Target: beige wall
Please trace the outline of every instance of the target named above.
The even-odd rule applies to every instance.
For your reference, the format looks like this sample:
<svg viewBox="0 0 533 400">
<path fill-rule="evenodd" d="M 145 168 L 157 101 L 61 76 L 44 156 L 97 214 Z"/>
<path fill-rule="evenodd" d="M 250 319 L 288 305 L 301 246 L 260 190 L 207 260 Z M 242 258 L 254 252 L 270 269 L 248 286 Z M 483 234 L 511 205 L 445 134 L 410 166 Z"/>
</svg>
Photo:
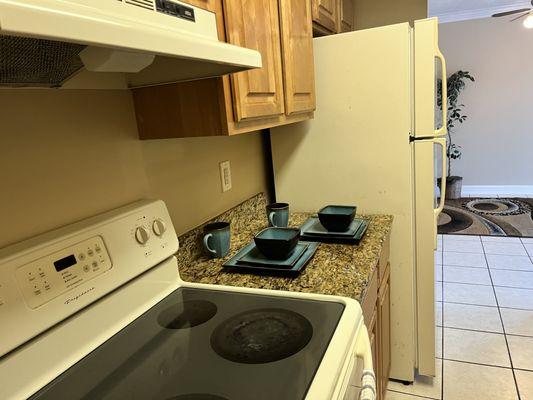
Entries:
<svg viewBox="0 0 533 400">
<path fill-rule="evenodd" d="M 408 21 L 412 22 L 418 19 L 422 19 L 427 17 L 427 0 L 355 0 L 355 28 L 358 30 L 404 22 Z"/>
<path fill-rule="evenodd" d="M 0 219 L 4 227 L 0 230 L 0 247 L 51 229 L 145 197 L 164 199 L 170 210 L 176 230 L 181 234 L 266 188 L 265 163 L 262 141 L 259 133 L 247 134 L 226 138 L 196 138 L 149 141 L 138 141 L 132 101 L 129 91 L 101 91 L 1 90 L 0 95 Z M 230 159 L 232 169 L 233 189 L 223 194 L 221 188 L 218 162 Z"/>
<path fill-rule="evenodd" d="M 476 82 L 467 86 L 460 99 L 466 106 L 467 121 L 457 129 L 455 136 L 457 144 L 463 147 L 463 158 L 453 163 L 452 173 L 464 176 L 464 184 L 469 185 L 533 185 L 533 164 L 531 155 L 533 146 L 533 30 L 526 30 L 520 22 L 510 23 L 505 19 L 484 19 L 445 24 L 440 24 L 440 47 L 447 60 L 449 74 L 461 69 L 469 71 L 475 76 Z"/>
</svg>

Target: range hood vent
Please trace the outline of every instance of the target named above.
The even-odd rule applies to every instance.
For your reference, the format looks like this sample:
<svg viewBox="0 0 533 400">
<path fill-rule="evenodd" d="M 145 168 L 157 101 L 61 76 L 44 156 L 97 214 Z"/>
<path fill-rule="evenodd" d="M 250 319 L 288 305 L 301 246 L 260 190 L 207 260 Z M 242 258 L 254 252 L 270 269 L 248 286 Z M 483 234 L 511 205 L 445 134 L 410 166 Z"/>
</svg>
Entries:
<svg viewBox="0 0 533 400">
<path fill-rule="evenodd" d="M 71 76 L 85 66 L 78 55 L 86 46 L 77 44 L 39 39 L 9 36 L 0 36 L 0 85 L 7 86 L 31 86 L 58 87 Z"/>
<path fill-rule="evenodd" d="M 261 55 L 256 51 L 220 42 L 217 38 L 216 19 L 214 13 L 172 0 L 57 0 L 0 0 L 0 85 L 14 87 L 60 87 L 79 71 L 88 70 L 94 75 L 120 72 L 125 74 L 128 87 L 141 87 L 217 76 L 249 69 L 261 67 Z"/>
</svg>

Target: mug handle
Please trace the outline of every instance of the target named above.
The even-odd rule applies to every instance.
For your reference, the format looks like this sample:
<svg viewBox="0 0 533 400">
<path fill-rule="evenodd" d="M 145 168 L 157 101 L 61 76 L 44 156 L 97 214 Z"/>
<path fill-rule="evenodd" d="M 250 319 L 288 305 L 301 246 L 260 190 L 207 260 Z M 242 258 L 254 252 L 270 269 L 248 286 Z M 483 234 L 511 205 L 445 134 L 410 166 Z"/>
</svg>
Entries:
<svg viewBox="0 0 533 400">
<path fill-rule="evenodd" d="M 274 221 L 275 212 L 274 214 L 274 212 L 270 212 L 268 218 L 270 223 L 273 227 L 277 227 Z"/>
<path fill-rule="evenodd" d="M 210 234 L 205 235 L 203 241 L 204 246 L 211 254 L 216 255 L 216 251 L 210 248 L 208 242 L 211 237 L 213 237 L 213 234 L 209 233 Z"/>
</svg>

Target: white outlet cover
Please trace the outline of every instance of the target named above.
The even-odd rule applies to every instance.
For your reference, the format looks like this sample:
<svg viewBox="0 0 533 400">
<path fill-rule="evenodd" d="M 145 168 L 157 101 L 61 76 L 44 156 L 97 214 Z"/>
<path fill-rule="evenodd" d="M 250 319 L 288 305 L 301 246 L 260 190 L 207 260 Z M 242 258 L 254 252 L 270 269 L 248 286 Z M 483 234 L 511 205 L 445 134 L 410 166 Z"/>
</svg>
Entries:
<svg viewBox="0 0 533 400">
<path fill-rule="evenodd" d="M 220 168 L 220 174 L 222 189 L 223 192 L 229 191 L 232 188 L 231 171 L 230 161 L 224 161 L 219 164 Z"/>
</svg>

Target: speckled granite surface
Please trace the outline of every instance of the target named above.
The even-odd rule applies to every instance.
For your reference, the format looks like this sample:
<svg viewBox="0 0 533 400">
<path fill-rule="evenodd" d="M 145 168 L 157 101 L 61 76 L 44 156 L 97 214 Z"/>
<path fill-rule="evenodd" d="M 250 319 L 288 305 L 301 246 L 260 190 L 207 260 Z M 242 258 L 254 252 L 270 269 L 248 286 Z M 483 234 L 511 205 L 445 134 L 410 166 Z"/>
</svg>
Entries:
<svg viewBox="0 0 533 400">
<path fill-rule="evenodd" d="M 345 296 L 361 301 L 368 283 L 377 264 L 383 243 L 391 227 L 393 218 L 389 215 L 365 215 L 370 221 L 366 234 L 358 246 L 335 244 L 321 244 L 303 272 L 297 277 L 264 276 L 224 271 L 222 264 L 230 258 L 240 249 L 252 241 L 255 234 L 268 225 L 265 212 L 266 198 L 264 194 L 259 194 L 213 220 L 231 222 L 231 249 L 229 255 L 222 259 L 209 259 L 202 248 L 203 225 L 179 237 L 180 249 L 177 255 L 180 274 L 185 281 L 246 287 L 316 293 Z M 312 213 L 291 213 L 289 225 L 299 227 Z"/>
</svg>

